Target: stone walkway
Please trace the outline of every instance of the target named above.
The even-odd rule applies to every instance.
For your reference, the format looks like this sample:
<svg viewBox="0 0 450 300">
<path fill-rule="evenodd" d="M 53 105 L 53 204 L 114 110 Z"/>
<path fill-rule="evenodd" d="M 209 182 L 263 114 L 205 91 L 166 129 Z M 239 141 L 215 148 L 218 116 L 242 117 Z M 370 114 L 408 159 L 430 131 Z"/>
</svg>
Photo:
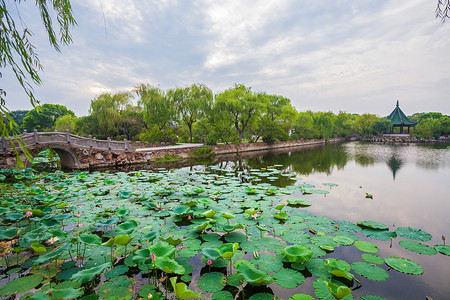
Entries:
<svg viewBox="0 0 450 300">
<path fill-rule="evenodd" d="M 199 143 L 185 143 L 181 144 L 168 146 L 157 147 L 141 148 L 135 149 L 135 151 L 140 152 L 150 152 L 164 150 L 181 149 L 196 148 L 200 148 L 204 146 L 203 144 Z"/>
</svg>

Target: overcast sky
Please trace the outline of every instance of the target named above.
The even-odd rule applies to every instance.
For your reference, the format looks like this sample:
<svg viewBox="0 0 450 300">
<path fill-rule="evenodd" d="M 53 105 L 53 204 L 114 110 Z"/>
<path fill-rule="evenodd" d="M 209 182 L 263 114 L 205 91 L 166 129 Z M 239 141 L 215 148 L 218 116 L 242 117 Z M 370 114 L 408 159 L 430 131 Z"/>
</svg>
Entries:
<svg viewBox="0 0 450 300">
<path fill-rule="evenodd" d="M 386 116 L 392 111 L 397 100 L 405 113 L 437 111 L 450 115 L 450 19 L 443 23 L 435 17 L 436 0 L 410 0 L 406 1 L 382 0 L 351 1 L 291 0 L 252 1 L 238 0 L 211 1 L 139 0 L 71 0 L 77 24 L 73 29 L 73 44 L 65 47 L 58 53 L 49 47 L 34 1 L 22 2 L 18 5 L 23 22 L 35 34 L 32 40 L 44 69 L 41 73 L 43 84 L 35 88 L 35 93 L 42 103 L 55 103 L 65 105 L 78 116 L 87 115 L 91 100 L 103 92 L 129 91 L 138 83 L 149 83 L 164 90 L 203 82 L 217 94 L 239 82 L 255 90 L 288 97 L 297 110 L 368 113 Z M 7 91 L 7 104 L 10 109 L 32 109 L 29 101 L 9 70 L 2 70 L 1 87 Z"/>
</svg>

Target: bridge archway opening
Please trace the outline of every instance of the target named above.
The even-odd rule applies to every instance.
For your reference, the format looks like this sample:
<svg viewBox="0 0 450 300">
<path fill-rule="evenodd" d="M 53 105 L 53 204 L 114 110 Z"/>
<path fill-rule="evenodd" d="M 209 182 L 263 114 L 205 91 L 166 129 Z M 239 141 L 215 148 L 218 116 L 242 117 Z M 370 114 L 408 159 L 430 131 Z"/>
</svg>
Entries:
<svg viewBox="0 0 450 300">
<path fill-rule="evenodd" d="M 70 170 L 79 168 L 79 162 L 77 156 L 69 149 L 63 146 L 53 145 L 54 146 L 43 147 L 37 148 L 30 153 L 33 157 L 33 162 L 36 157 L 41 153 L 43 153 L 46 149 L 49 152 L 57 155 L 55 162 L 59 158 L 59 162 L 60 168 Z M 28 162 L 26 167 L 32 167 L 32 163 Z"/>
<path fill-rule="evenodd" d="M 31 163 L 31 167 L 39 171 L 45 171 L 49 172 L 59 170 L 61 170 L 61 160 L 59 155 L 52 149 L 45 149 L 37 154 L 33 159 Z"/>
</svg>

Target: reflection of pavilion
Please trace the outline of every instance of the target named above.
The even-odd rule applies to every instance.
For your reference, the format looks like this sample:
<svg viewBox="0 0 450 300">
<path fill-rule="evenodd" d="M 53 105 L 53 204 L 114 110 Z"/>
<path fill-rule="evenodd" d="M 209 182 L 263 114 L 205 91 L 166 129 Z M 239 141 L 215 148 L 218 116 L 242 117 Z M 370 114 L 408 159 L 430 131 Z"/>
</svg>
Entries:
<svg viewBox="0 0 450 300">
<path fill-rule="evenodd" d="M 399 107 L 399 102 L 397 99 L 397 103 L 395 108 L 388 117 L 386 118 L 390 120 L 392 125 L 391 129 L 391 133 L 393 133 L 393 128 L 396 127 L 400 127 L 400 132 L 402 135 L 403 131 L 403 127 L 407 127 L 408 129 L 408 134 L 410 131 L 410 126 L 414 127 L 417 123 L 417 122 L 410 121 L 407 117 Z"/>
<path fill-rule="evenodd" d="M 395 180 L 396 174 L 401 167 L 403 166 L 404 162 L 399 155 L 398 151 L 398 147 L 394 146 L 392 149 L 391 155 L 387 162 L 388 167 L 390 168 L 393 174 L 393 180 Z"/>
</svg>

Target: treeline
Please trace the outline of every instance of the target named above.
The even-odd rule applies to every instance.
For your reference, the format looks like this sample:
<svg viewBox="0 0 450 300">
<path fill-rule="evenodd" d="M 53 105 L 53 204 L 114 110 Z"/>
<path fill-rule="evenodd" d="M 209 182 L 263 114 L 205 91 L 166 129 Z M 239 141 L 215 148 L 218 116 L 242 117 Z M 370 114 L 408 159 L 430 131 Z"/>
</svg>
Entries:
<svg viewBox="0 0 450 300">
<path fill-rule="evenodd" d="M 24 115 L 24 111 L 11 112 L 23 129 L 45 131 L 55 130 L 62 131 L 68 130 L 73 133 L 84 136 L 92 135 L 100 139 L 110 138 L 116 140 L 126 139 L 148 143 L 205 142 L 209 144 L 224 143 L 239 143 L 245 140 L 250 142 L 263 141 L 268 143 L 291 140 L 342 137 L 358 134 L 373 135 L 389 132 L 391 126 L 390 121 L 372 114 L 364 114 L 360 115 L 343 112 L 336 114 L 328 112 L 297 111 L 292 105 L 290 99 L 282 96 L 252 91 L 250 87 L 238 84 L 222 92 L 215 94 L 204 84 L 193 84 L 187 87 L 170 89 L 165 91 L 148 84 L 139 84 L 134 88 L 134 92 L 125 92 L 113 94 L 105 93 L 92 100 L 88 116 L 78 117 L 64 106 L 55 104 L 45 104 L 28 112 Z M 438 113 L 420 113 L 410 117 L 418 122 L 414 133 L 422 137 L 439 136 L 449 132 L 449 117 Z"/>
</svg>

